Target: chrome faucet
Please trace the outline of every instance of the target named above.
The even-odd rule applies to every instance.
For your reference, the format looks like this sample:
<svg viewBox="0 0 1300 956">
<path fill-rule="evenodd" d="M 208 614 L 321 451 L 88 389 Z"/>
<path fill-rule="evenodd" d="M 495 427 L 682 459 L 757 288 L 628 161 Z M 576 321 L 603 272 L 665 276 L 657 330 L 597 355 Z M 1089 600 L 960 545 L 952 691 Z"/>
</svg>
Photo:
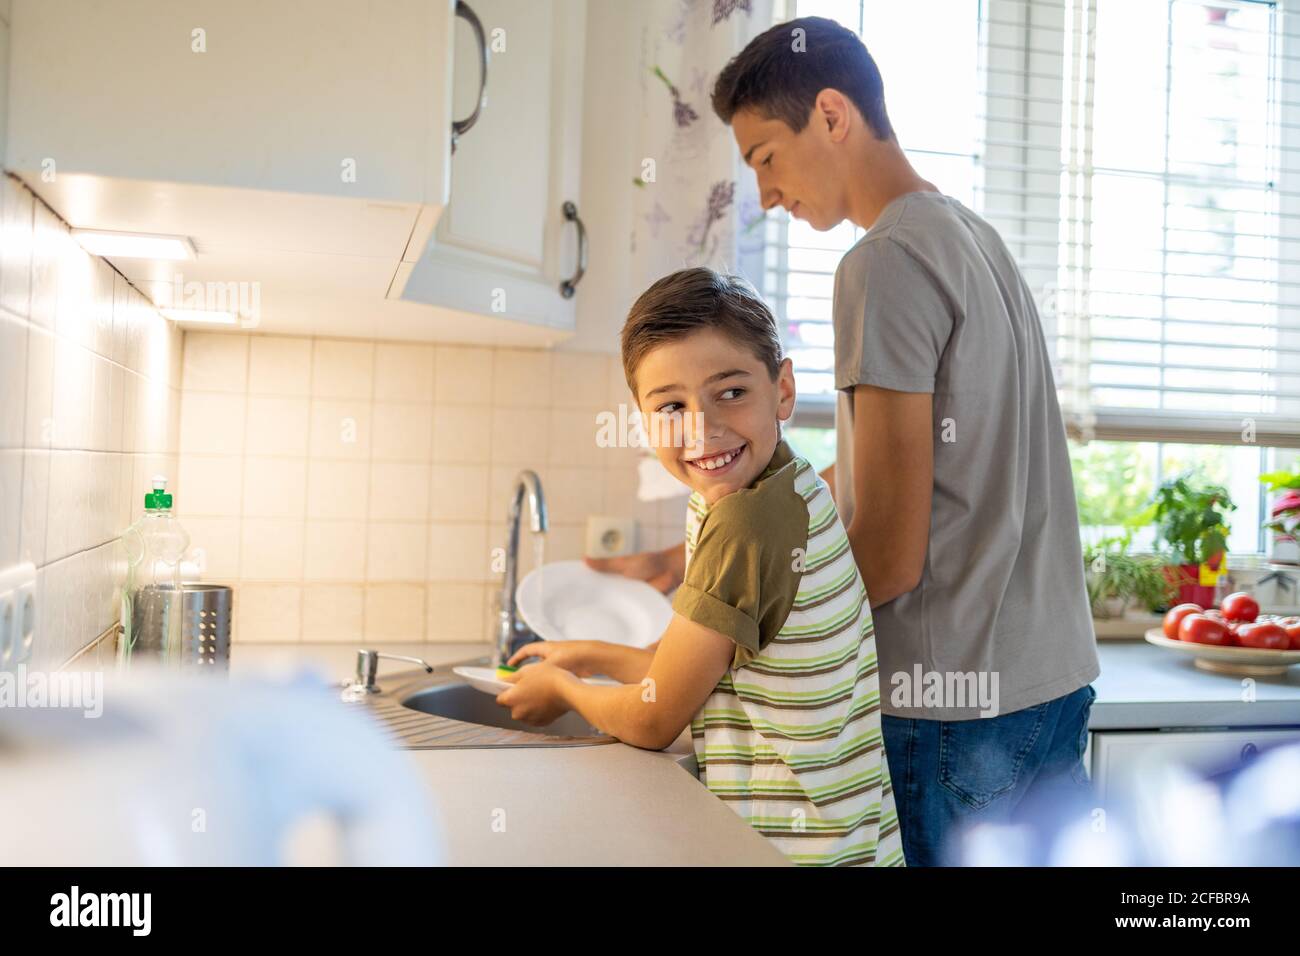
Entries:
<svg viewBox="0 0 1300 956">
<path fill-rule="evenodd" d="M 503 664 L 521 646 L 538 637 L 518 619 L 516 594 L 520 524 L 526 494 L 530 515 L 529 528 L 534 533 L 545 533 L 548 528 L 547 511 L 540 481 L 536 473 L 530 470 L 523 470 L 517 475 L 507 510 L 507 541 L 503 585 L 499 600 L 495 665 Z"/>
</svg>

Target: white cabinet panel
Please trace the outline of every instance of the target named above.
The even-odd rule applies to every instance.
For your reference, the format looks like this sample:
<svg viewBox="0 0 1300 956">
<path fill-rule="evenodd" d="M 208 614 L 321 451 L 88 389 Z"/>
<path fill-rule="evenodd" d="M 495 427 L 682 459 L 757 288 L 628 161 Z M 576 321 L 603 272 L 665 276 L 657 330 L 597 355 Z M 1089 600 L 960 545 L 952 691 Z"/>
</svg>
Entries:
<svg viewBox="0 0 1300 956">
<path fill-rule="evenodd" d="M 579 255 L 576 225 L 564 218 L 563 203 L 579 201 L 582 120 L 581 116 L 586 0 L 471 0 L 494 50 L 489 63 L 486 105 L 477 125 L 462 140 L 452 160 L 451 198 L 424 252 L 394 284 L 392 295 L 461 312 L 496 316 L 569 333 L 573 328 L 575 299 L 563 296 L 560 283 L 574 273 Z M 478 62 L 471 61 L 470 30 L 457 26 L 453 101 L 458 116 L 469 110 L 478 87 Z"/>
<path fill-rule="evenodd" d="M 1101 794 L 1126 790 L 1145 772 L 1165 761 L 1175 761 L 1200 774 L 1215 774 L 1235 769 L 1267 749 L 1282 745 L 1300 743 L 1300 727 L 1280 729 L 1243 729 L 1200 731 L 1134 732 L 1111 731 L 1094 733 L 1091 738 L 1091 777 Z"/>
</svg>

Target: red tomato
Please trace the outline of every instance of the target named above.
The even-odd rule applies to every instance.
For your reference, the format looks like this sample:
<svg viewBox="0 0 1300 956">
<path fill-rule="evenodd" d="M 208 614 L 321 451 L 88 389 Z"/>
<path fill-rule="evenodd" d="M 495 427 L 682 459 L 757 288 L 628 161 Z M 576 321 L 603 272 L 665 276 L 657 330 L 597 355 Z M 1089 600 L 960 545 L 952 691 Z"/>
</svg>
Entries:
<svg viewBox="0 0 1300 956">
<path fill-rule="evenodd" d="M 1274 623 L 1251 623 L 1241 625 L 1238 634 L 1240 644 L 1245 647 L 1273 650 L 1286 650 L 1290 645 L 1290 639 L 1285 629 Z"/>
<path fill-rule="evenodd" d="M 1236 592 L 1227 596 L 1221 603 L 1221 611 L 1225 619 L 1243 622 L 1252 622 L 1258 617 L 1260 610 L 1258 602 L 1249 594 L 1245 592 Z"/>
<path fill-rule="evenodd" d="M 1285 630 L 1288 635 L 1289 641 L 1289 646 L 1291 650 L 1300 650 L 1300 617 L 1293 617 L 1281 618 L 1277 623 Z"/>
<path fill-rule="evenodd" d="M 1199 613 L 1203 611 L 1202 607 L 1193 603 L 1185 603 L 1173 607 L 1166 613 L 1163 623 L 1163 630 L 1166 637 L 1172 640 L 1179 640 L 1179 627 L 1183 618 L 1192 613 Z"/>
<path fill-rule="evenodd" d="M 1193 613 L 1184 617 L 1179 627 L 1179 639 L 1186 642 L 1192 642 L 1220 646 L 1232 646 L 1232 637 L 1227 625 L 1204 614 Z"/>
</svg>

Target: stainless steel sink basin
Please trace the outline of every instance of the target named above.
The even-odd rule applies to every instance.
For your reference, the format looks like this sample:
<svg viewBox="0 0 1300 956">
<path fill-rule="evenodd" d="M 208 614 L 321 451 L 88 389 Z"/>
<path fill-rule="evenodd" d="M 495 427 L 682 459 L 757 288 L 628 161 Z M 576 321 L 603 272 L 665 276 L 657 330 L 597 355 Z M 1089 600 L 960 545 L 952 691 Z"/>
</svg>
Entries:
<svg viewBox="0 0 1300 956">
<path fill-rule="evenodd" d="M 603 745 L 616 742 L 616 738 L 602 734 L 576 713 L 570 713 L 541 728 L 513 720 L 507 710 L 496 703 L 491 695 L 476 690 L 452 672 L 452 664 L 437 668 L 430 674 L 419 671 L 383 675 L 379 679 L 380 692 L 366 697 L 365 704 L 386 726 L 397 745 L 405 749 L 560 747 Z M 489 662 L 485 658 L 463 663 L 484 666 Z"/>
<path fill-rule="evenodd" d="M 507 709 L 497 704 L 491 696 L 462 683 L 449 683 L 415 692 L 401 701 L 402 706 L 422 713 L 478 725 L 544 735 L 578 737 L 601 736 L 599 730 L 588 723 L 577 713 L 571 711 L 550 724 L 538 727 L 514 720 Z"/>
</svg>

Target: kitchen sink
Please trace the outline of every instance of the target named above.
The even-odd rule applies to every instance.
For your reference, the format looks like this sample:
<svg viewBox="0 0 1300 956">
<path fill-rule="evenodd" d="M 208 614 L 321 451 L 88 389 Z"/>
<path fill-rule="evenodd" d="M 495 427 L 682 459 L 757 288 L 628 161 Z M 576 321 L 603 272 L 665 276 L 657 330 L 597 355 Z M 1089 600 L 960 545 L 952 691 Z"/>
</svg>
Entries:
<svg viewBox="0 0 1300 956">
<path fill-rule="evenodd" d="M 400 702 L 404 707 L 427 714 L 478 725 L 552 736 L 588 737 L 601 736 L 600 732 L 575 712 L 569 712 L 547 725 L 535 726 L 512 719 L 508 710 L 495 702 L 494 698 L 463 683 L 449 683 L 415 692 Z"/>
<path fill-rule="evenodd" d="M 555 747 L 593 746 L 615 743 L 617 738 L 602 734 L 576 713 L 569 712 L 550 724 L 539 727 L 517 721 L 489 695 L 475 689 L 452 671 L 453 664 L 435 668 L 432 673 L 413 671 L 385 675 L 379 678 L 380 691 L 364 697 L 364 705 L 381 720 L 393 737 L 396 745 L 404 749 Z M 462 663 L 477 666 L 487 666 L 488 660 L 484 658 Z"/>
</svg>

